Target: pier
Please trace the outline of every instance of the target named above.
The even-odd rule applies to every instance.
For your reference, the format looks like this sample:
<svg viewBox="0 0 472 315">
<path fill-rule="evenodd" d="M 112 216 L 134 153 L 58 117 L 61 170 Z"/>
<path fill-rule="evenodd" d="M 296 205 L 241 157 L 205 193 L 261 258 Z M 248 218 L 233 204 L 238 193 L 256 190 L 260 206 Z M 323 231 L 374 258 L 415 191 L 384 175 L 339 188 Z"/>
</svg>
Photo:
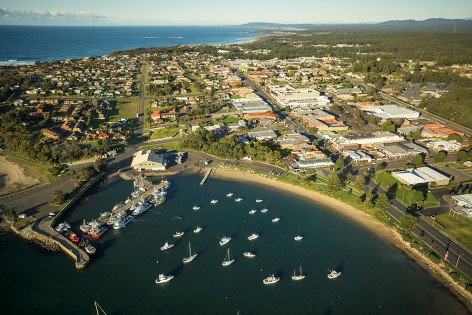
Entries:
<svg viewBox="0 0 472 315">
<path fill-rule="evenodd" d="M 205 181 L 207 180 L 211 173 L 212 172 L 212 168 L 209 168 L 206 173 L 204 177 L 200 183 L 200 185 L 204 185 Z"/>
</svg>

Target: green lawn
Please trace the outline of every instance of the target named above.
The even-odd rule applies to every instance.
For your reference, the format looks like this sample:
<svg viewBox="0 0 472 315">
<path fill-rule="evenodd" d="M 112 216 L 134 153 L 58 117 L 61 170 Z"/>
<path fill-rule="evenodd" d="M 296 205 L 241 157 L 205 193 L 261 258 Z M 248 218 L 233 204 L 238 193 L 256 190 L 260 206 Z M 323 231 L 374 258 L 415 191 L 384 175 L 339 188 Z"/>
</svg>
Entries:
<svg viewBox="0 0 472 315">
<path fill-rule="evenodd" d="M 150 139 L 151 140 L 157 139 L 170 137 L 175 135 L 177 134 L 178 135 L 180 129 L 183 129 L 184 131 L 188 129 L 187 127 L 183 126 L 174 125 L 174 126 L 165 127 L 160 129 L 158 129 L 152 132 Z"/>
<path fill-rule="evenodd" d="M 382 187 L 381 188 L 385 189 L 392 185 L 393 184 L 398 182 L 396 179 L 387 172 L 385 171 L 380 171 L 382 172 L 377 172 L 374 177 L 374 181 L 380 185 Z"/>
<path fill-rule="evenodd" d="M 435 226 L 439 226 L 442 228 L 452 237 L 467 248 L 472 251 L 472 221 L 465 218 L 461 216 L 453 216 L 446 213 L 436 216 Z"/>
<path fill-rule="evenodd" d="M 136 117 L 137 110 L 138 106 L 138 102 L 137 100 L 135 101 L 118 101 L 114 109 L 108 112 L 108 120 L 111 121 L 117 121 L 122 118 L 135 119 Z"/>
<path fill-rule="evenodd" d="M 216 119 L 216 123 L 237 123 L 239 120 L 239 118 L 234 116 L 223 116 L 221 117 Z"/>
</svg>

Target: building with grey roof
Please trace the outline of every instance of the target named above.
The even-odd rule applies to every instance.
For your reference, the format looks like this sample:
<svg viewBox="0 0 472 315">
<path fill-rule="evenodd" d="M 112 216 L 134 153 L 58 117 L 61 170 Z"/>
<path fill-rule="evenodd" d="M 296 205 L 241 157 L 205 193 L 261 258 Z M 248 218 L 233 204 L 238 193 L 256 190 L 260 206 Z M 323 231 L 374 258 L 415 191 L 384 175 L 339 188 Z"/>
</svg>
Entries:
<svg viewBox="0 0 472 315">
<path fill-rule="evenodd" d="M 156 171 L 161 170 L 165 170 L 167 166 L 167 161 L 164 156 L 156 153 L 152 150 L 143 150 L 135 153 L 131 165 L 131 167 L 136 170 L 151 170 Z"/>
</svg>

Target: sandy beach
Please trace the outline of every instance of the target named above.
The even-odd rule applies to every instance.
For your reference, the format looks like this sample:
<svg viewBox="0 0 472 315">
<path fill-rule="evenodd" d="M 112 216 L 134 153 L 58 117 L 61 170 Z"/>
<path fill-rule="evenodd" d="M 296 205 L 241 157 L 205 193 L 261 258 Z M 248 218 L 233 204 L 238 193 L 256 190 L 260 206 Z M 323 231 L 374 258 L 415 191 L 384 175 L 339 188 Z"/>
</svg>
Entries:
<svg viewBox="0 0 472 315">
<path fill-rule="evenodd" d="M 5 195 L 15 191 L 29 187 L 36 184 L 37 180 L 33 178 L 26 175 L 25 170 L 16 164 L 11 162 L 4 156 L 0 156 L 0 195 Z"/>
<path fill-rule="evenodd" d="M 455 294 L 468 308 L 472 313 L 472 294 L 456 283 L 453 280 L 445 271 L 425 257 L 419 252 L 402 239 L 398 233 L 377 221 L 369 215 L 341 201 L 311 190 L 296 186 L 249 172 L 245 172 L 223 168 L 219 168 L 211 175 L 219 178 L 231 180 L 253 182 L 279 189 L 304 197 L 338 212 L 371 231 L 380 237 L 390 242 L 405 252 L 432 275 L 439 280 Z"/>
</svg>

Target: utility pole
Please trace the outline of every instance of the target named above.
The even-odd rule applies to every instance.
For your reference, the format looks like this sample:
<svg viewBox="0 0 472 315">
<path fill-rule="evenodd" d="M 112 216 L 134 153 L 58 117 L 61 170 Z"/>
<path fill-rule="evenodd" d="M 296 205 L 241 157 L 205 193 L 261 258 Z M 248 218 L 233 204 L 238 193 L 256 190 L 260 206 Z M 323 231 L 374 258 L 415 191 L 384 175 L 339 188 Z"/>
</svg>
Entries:
<svg viewBox="0 0 472 315">
<path fill-rule="evenodd" d="M 465 253 L 458 255 L 458 258 L 457 258 L 455 266 L 457 267 L 458 265 L 459 259 L 460 261 L 461 255 L 462 257 Z"/>
</svg>

